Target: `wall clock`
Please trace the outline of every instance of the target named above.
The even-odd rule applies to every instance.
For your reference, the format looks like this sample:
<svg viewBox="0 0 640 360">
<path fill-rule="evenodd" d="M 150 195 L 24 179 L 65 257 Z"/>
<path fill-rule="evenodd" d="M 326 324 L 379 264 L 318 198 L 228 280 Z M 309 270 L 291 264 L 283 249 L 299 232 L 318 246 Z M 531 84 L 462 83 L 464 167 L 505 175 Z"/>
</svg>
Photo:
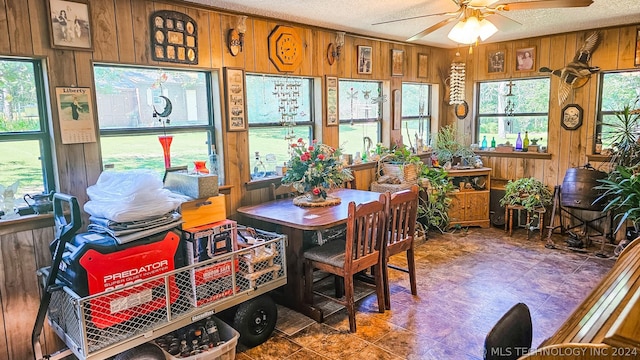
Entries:
<svg viewBox="0 0 640 360">
<path fill-rule="evenodd" d="M 268 39 L 269 43 L 269 57 L 271 61 L 278 70 L 282 72 L 291 72 L 296 70 L 302 62 L 303 52 L 302 40 L 296 30 L 292 27 L 279 25 L 273 30 Z"/>
<path fill-rule="evenodd" d="M 575 130 L 579 128 L 582 124 L 583 118 L 583 109 L 579 105 L 575 104 L 569 104 L 564 107 L 562 111 L 562 118 L 561 123 L 562 127 L 568 130 Z"/>
</svg>

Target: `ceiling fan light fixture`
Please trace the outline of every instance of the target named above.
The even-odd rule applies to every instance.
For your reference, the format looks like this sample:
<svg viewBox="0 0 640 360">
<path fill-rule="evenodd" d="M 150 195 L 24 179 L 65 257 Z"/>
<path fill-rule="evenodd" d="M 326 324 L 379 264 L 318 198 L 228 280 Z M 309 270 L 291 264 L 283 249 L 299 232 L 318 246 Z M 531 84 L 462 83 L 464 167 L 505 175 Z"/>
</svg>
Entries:
<svg viewBox="0 0 640 360">
<path fill-rule="evenodd" d="M 497 27 L 492 23 L 486 19 L 483 19 L 479 24 L 479 36 L 482 41 L 484 41 L 493 35 L 498 31 Z"/>
<path fill-rule="evenodd" d="M 472 44 L 477 37 L 475 30 L 472 30 L 475 23 L 476 27 L 478 23 L 477 19 L 473 18 L 469 18 L 469 19 L 458 22 L 451 30 L 448 35 L 448 38 L 458 43 L 463 44 Z M 475 19 L 475 22 L 470 20 Z"/>
</svg>

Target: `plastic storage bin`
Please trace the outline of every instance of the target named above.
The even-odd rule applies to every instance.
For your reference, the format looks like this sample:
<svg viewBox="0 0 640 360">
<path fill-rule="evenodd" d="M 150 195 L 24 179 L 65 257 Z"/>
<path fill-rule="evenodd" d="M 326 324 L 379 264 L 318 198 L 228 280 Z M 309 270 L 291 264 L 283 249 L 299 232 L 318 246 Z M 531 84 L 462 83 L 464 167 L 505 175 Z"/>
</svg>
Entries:
<svg viewBox="0 0 640 360">
<path fill-rule="evenodd" d="M 167 360 L 234 360 L 235 358 L 236 348 L 239 336 L 239 333 L 229 325 L 217 318 L 213 317 L 216 323 L 221 341 L 225 341 L 225 343 L 211 349 L 206 352 L 187 357 L 175 357 L 163 350 Z"/>
</svg>

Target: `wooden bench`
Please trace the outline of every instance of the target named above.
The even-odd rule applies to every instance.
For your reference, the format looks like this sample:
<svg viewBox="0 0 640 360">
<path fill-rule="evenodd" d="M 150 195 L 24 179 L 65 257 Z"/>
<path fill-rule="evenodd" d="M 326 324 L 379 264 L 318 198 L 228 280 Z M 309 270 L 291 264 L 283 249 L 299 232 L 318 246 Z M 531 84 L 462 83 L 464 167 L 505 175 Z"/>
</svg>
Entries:
<svg viewBox="0 0 640 360">
<path fill-rule="evenodd" d="M 561 359 L 565 360 L 582 359 L 640 359 L 640 237 L 629 244 L 619 257 L 616 263 L 605 277 L 584 301 L 570 316 L 554 335 L 544 341 L 536 351 L 520 358 L 528 360 L 539 359 Z"/>
</svg>

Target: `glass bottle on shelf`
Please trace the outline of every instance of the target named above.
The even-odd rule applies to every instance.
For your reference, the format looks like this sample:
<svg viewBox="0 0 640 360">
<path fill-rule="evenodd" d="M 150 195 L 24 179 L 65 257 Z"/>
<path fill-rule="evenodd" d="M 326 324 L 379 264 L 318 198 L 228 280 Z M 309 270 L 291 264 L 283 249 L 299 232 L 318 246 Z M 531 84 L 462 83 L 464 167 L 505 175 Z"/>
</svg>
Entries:
<svg viewBox="0 0 640 360">
<path fill-rule="evenodd" d="M 216 152 L 215 145 L 211 145 L 211 151 L 209 155 L 209 168 L 210 174 L 217 175 L 219 170 L 218 165 L 218 160 Z"/>
<path fill-rule="evenodd" d="M 602 147 L 601 134 L 598 134 L 596 138 L 594 152 L 594 154 L 601 154 L 602 152 Z"/>
<path fill-rule="evenodd" d="M 523 142 L 523 151 L 528 151 L 529 142 L 528 131 L 525 131 L 525 136 Z"/>
<path fill-rule="evenodd" d="M 252 178 L 255 179 L 261 178 L 265 177 L 266 173 L 266 168 L 261 158 L 260 154 L 256 150 L 255 154 L 252 174 Z"/>
<path fill-rule="evenodd" d="M 491 144 L 491 148 L 495 148 L 496 146 L 496 144 L 495 137 L 492 137 Z"/>
<path fill-rule="evenodd" d="M 487 141 L 486 136 L 487 135 L 483 136 L 483 139 L 481 143 L 481 150 L 486 150 L 487 148 Z"/>
<path fill-rule="evenodd" d="M 519 131 L 518 133 L 515 146 L 515 150 L 518 151 L 522 151 L 523 147 L 523 143 L 522 141 L 521 134 Z"/>
</svg>

